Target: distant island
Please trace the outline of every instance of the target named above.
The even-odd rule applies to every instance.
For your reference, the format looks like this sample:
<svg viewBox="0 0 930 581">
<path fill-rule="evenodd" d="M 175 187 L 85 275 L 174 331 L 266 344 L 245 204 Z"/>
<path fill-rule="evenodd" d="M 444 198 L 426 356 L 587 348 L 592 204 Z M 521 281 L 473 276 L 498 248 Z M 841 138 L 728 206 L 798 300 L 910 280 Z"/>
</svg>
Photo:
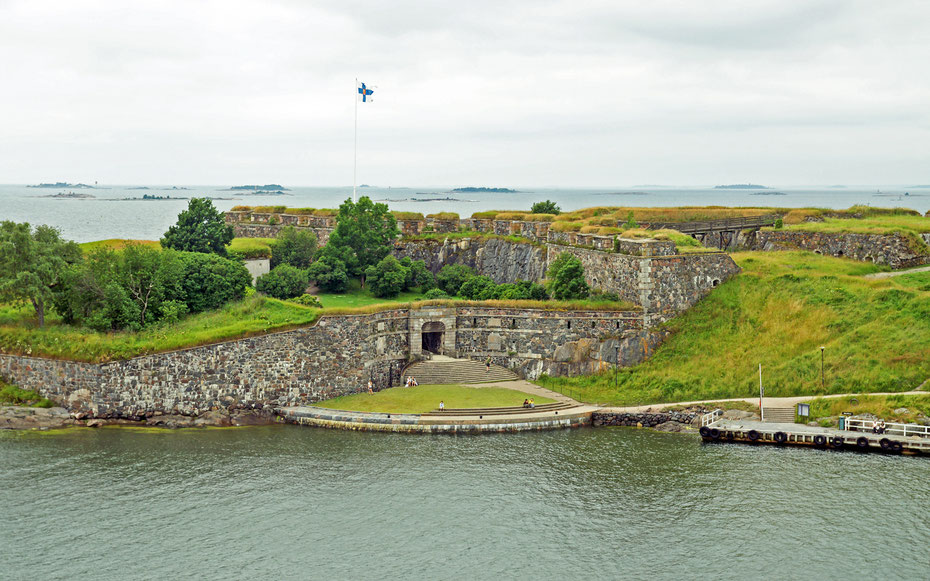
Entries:
<svg viewBox="0 0 930 581">
<path fill-rule="evenodd" d="M 243 193 L 242 195 L 263 196 L 288 196 L 293 195 L 280 190 L 260 190 L 256 191 L 248 191 Z"/>
<path fill-rule="evenodd" d="M 449 191 L 453 193 L 517 193 L 517 190 L 506 188 L 471 187 L 465 187 L 461 188 L 455 188 Z"/>
<path fill-rule="evenodd" d="M 746 183 L 748 184 L 741 184 L 719 185 L 715 186 L 714 189 L 770 189 L 765 186 L 760 185 L 756 184 Z"/>
<path fill-rule="evenodd" d="M 57 194 L 41 196 L 37 196 L 42 198 L 63 199 L 93 199 L 96 197 L 91 194 L 70 192 L 66 193 L 62 192 Z"/>
<path fill-rule="evenodd" d="M 81 183 L 73 184 L 65 182 L 58 182 L 54 183 L 41 183 L 37 185 L 28 185 L 25 187 L 32 188 L 62 188 L 85 189 L 96 189 L 95 186 L 90 185 Z"/>
<path fill-rule="evenodd" d="M 168 190 L 175 191 L 187 191 L 191 188 L 173 186 L 169 188 L 154 188 L 146 186 L 140 186 L 136 187 L 126 188 L 129 190 L 159 190 L 164 191 Z"/>
<path fill-rule="evenodd" d="M 120 201 L 152 201 L 183 200 L 187 200 L 190 198 L 182 197 L 173 197 L 169 195 L 161 196 L 148 194 L 144 194 L 141 198 L 139 197 L 133 197 L 121 198 Z"/>
<path fill-rule="evenodd" d="M 271 190 L 278 191 L 290 191 L 279 184 L 267 184 L 265 185 L 250 185 L 234 186 L 229 188 L 230 191 L 267 191 Z"/>
</svg>

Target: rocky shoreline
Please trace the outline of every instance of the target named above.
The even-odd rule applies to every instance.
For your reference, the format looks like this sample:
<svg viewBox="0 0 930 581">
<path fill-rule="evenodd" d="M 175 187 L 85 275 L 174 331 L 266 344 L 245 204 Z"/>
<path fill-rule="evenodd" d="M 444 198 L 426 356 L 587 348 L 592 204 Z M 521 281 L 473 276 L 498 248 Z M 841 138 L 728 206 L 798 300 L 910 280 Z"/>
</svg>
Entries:
<svg viewBox="0 0 930 581">
<path fill-rule="evenodd" d="M 701 416 L 712 410 L 699 406 L 684 409 L 667 411 L 663 410 L 639 412 L 626 412 L 605 410 L 594 412 L 592 416 L 592 425 L 596 427 L 607 426 L 613 426 L 651 428 L 657 431 L 668 432 L 677 432 L 696 431 L 700 426 Z M 759 419 L 758 415 L 750 412 L 738 410 L 726 410 L 723 417 L 727 419 Z"/>
<path fill-rule="evenodd" d="M 221 411 L 212 411 L 197 415 L 168 414 L 161 412 L 152 412 L 134 419 L 86 417 L 86 414 L 72 413 L 63 407 L 41 408 L 14 406 L 1 406 L 0 411 L 0 430 L 46 430 L 73 427 L 88 427 L 93 428 L 111 425 L 141 427 L 157 427 L 170 429 L 183 428 L 218 427 L 234 427 L 271 424 L 279 421 L 271 409 Z"/>
</svg>

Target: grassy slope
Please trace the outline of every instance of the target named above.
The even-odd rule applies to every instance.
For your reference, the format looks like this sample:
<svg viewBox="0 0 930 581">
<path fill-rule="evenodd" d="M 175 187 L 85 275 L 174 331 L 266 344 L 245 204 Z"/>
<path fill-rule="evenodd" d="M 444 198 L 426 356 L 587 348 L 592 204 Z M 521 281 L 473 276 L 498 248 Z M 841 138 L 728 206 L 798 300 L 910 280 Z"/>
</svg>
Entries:
<svg viewBox="0 0 930 581">
<path fill-rule="evenodd" d="M 737 253 L 732 256 L 745 271 L 719 287 L 693 309 L 668 324 L 674 335 L 644 364 L 619 372 L 579 378 L 544 378 L 540 383 L 558 391 L 570 386 L 586 401 L 619 405 L 751 396 L 758 393 L 758 365 L 762 363 L 767 396 L 880 391 L 902 391 L 915 388 L 930 376 L 930 273 L 920 273 L 880 280 L 864 280 L 860 275 L 879 270 L 873 265 L 801 252 Z M 820 386 L 820 346 L 825 345 L 825 389 Z"/>
<path fill-rule="evenodd" d="M 444 401 L 446 408 L 474 408 L 520 406 L 529 395 L 524 392 L 505 388 L 475 387 L 452 385 L 423 385 L 411 388 L 395 387 L 371 394 L 367 393 L 340 397 L 314 404 L 319 407 L 352 411 L 363 411 L 393 413 L 423 413 L 436 410 L 440 401 Z M 532 396 L 536 404 L 552 403 L 554 399 Z"/>
<path fill-rule="evenodd" d="M 234 238 L 227 248 L 230 255 L 239 256 L 246 259 L 267 258 L 271 258 L 271 249 L 270 244 L 275 240 L 272 238 Z"/>
<path fill-rule="evenodd" d="M 919 415 L 930 416 L 930 393 L 922 395 L 864 396 L 833 398 L 818 398 L 811 401 L 810 405 L 811 416 L 804 421 L 815 421 L 830 417 L 837 417 L 843 412 L 850 412 L 856 415 L 869 413 L 888 421 L 911 423 L 915 421 Z M 896 413 L 895 409 L 906 408 L 906 412 Z"/>
<path fill-rule="evenodd" d="M 109 248 L 113 250 L 118 250 L 123 248 L 129 243 L 135 243 L 161 250 L 161 246 L 159 241 L 145 240 L 117 239 L 107 239 L 105 240 L 94 241 L 79 244 L 83 252 L 86 254 L 99 248 Z"/>
<path fill-rule="evenodd" d="M 797 230 L 834 233 L 845 232 L 869 234 L 887 234 L 908 232 L 915 233 L 925 233 L 930 232 L 930 218 L 911 215 L 891 215 L 856 219 L 825 218 L 823 222 L 807 222 L 785 226 L 785 230 Z"/>
</svg>

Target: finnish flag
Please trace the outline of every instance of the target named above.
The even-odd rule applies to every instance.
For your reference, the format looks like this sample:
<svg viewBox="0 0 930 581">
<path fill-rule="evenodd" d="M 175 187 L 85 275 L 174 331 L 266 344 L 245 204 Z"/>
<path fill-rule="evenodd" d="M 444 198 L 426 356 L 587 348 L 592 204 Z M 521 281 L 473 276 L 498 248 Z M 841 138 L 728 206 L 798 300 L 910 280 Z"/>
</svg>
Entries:
<svg viewBox="0 0 930 581">
<path fill-rule="evenodd" d="M 365 83 L 361 83 L 357 90 L 359 97 L 362 102 L 368 102 L 373 101 L 373 87 L 368 87 Z"/>
</svg>

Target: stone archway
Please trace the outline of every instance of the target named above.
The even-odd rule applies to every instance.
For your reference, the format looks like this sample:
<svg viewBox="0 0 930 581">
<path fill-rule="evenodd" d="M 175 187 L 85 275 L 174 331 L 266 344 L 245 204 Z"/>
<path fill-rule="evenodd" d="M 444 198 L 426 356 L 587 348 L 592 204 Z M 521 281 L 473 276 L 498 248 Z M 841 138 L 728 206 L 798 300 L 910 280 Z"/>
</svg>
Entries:
<svg viewBox="0 0 930 581">
<path fill-rule="evenodd" d="M 445 323 L 436 321 L 431 321 L 423 324 L 421 331 L 421 349 L 436 354 L 443 354 L 444 350 L 444 345 Z"/>
</svg>

